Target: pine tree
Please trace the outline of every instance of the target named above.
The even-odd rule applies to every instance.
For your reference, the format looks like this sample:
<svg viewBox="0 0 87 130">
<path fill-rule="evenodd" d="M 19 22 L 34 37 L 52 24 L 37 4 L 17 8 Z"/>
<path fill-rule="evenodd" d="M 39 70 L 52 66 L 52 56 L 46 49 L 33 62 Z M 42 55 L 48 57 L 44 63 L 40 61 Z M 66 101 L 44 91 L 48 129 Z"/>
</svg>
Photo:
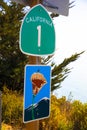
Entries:
<svg viewBox="0 0 87 130">
<path fill-rule="evenodd" d="M 58 64 L 60 65 L 56 65 L 54 64 L 52 71 L 52 82 L 51 87 L 52 85 L 51 90 L 51 91 L 55 91 L 54 90 L 61 87 L 61 84 L 65 79 L 71 71 L 71 69 L 67 67 L 71 62 L 73 62 L 78 59 L 81 54 L 85 52 L 84 51 L 80 53 L 75 53 L 75 54 L 68 58 L 65 58 L 62 63 Z"/>
<path fill-rule="evenodd" d="M 82 52 L 73 54 L 73 55 L 70 56 L 72 57 L 66 58 L 64 59 L 63 62 L 58 65 L 56 65 L 53 61 L 52 63 L 53 58 L 52 60 L 53 56 L 44 57 L 42 60 L 42 64 L 46 63 L 44 64 L 50 64 L 52 67 L 52 71 L 51 86 L 51 92 L 52 92 L 57 89 L 61 87 L 61 84 L 65 79 L 71 71 L 70 67 L 69 69 L 68 66 L 71 62 L 73 62 L 79 58 L 81 54 L 85 53 L 83 52 L 85 51 Z"/>
<path fill-rule="evenodd" d="M 3 2 L 3 0 L 0 0 L 0 32 L 0 86 L 3 86 L 3 84 L 6 84 L 9 88 L 12 87 L 12 89 L 16 89 L 21 87 L 21 81 L 23 81 L 23 75 L 24 65 L 26 61 L 26 56 L 22 54 L 19 48 L 19 33 L 21 22 L 22 18 L 23 20 L 24 13 L 22 12 L 23 8 L 23 6 L 14 4 L 10 4 L 8 7 L 7 3 Z"/>
</svg>

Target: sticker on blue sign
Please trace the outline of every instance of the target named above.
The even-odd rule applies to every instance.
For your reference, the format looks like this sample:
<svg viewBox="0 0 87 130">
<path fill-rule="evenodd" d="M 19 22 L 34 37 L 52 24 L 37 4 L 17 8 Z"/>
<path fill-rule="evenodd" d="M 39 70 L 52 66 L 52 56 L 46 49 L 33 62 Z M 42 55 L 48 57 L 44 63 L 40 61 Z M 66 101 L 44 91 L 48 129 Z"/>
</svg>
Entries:
<svg viewBox="0 0 87 130">
<path fill-rule="evenodd" d="M 37 65 L 39 66 L 30 65 L 26 65 L 25 68 L 24 86 L 24 104 L 23 121 L 24 123 L 31 122 L 36 120 L 45 119 L 43 118 L 48 118 L 50 114 L 50 94 L 51 78 L 51 67 L 49 66 L 45 66 Z"/>
</svg>

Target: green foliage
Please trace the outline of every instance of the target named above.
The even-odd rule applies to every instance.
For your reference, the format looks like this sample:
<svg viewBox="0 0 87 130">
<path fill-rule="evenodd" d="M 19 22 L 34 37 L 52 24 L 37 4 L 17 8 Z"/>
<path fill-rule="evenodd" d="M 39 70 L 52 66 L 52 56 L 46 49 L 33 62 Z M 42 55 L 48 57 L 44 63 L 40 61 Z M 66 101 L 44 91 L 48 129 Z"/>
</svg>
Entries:
<svg viewBox="0 0 87 130">
<path fill-rule="evenodd" d="M 58 64 L 60 65 L 56 65 L 54 64 L 52 68 L 52 78 L 51 91 L 53 91 L 58 88 L 61 87 L 61 84 L 65 79 L 68 75 L 68 73 L 72 72 L 70 71 L 72 70 L 67 67 L 71 62 L 73 62 L 78 59 L 80 55 L 84 53 L 84 51 L 80 53 L 75 53 L 75 54 L 68 58 L 65 58 L 62 63 Z"/>
<path fill-rule="evenodd" d="M 61 97 L 63 98 L 58 99 L 54 96 L 52 96 L 51 99 L 51 110 L 50 117 L 47 119 L 43 119 L 45 120 L 40 121 L 40 129 L 43 130 L 87 130 L 87 103 L 84 103 L 84 104 L 79 101 L 75 101 L 73 102 L 67 101 L 65 96 Z"/>
<path fill-rule="evenodd" d="M 10 86 L 13 90 L 23 88 L 23 87 L 22 83 L 23 79 L 24 66 L 27 61 L 25 60 L 27 60 L 26 56 L 22 54 L 19 48 L 19 33 L 20 29 L 21 21 L 23 18 L 24 14 L 22 10 L 23 10 L 23 6 L 14 4 L 10 4 L 9 7 L 5 2 L 1 1 L 0 2 L 0 85 L 2 90 L 2 87 L 5 83 L 10 89 Z"/>
<path fill-rule="evenodd" d="M 45 65 L 50 64 L 51 65 L 52 71 L 51 86 L 51 92 L 52 92 L 57 89 L 61 87 L 61 84 L 65 79 L 71 71 L 70 67 L 69 69 L 68 66 L 68 65 L 76 60 L 80 57 L 80 55 L 84 53 L 84 51 L 80 53 L 76 53 L 72 55 L 68 58 L 65 58 L 62 63 L 61 63 L 58 65 L 56 65 L 53 61 L 52 63 L 53 57 L 54 56 L 43 57 L 42 60 L 42 64 L 47 64 Z"/>
<path fill-rule="evenodd" d="M 83 104 L 79 101 L 74 101 L 72 105 L 72 114 L 70 115 L 72 115 L 71 119 L 73 123 L 73 130 L 78 130 L 76 129 L 81 130 L 87 130 L 87 103 Z"/>
<path fill-rule="evenodd" d="M 4 86 L 3 88 L 2 103 L 2 121 L 5 123 L 11 124 L 12 123 L 16 125 L 17 124 L 22 124 L 22 118 L 23 114 L 22 116 L 23 110 L 23 97 L 15 91 L 13 92 L 10 90 L 6 88 L 8 87 Z"/>
<path fill-rule="evenodd" d="M 61 98 L 57 99 L 55 95 L 54 97 L 52 94 L 51 99 L 51 106 L 50 117 L 46 119 L 40 120 L 40 130 L 87 130 L 87 103 L 84 103 L 84 104 L 79 101 L 75 101 L 71 102 L 72 101 L 67 101 L 65 96 L 64 96 Z M 6 88 L 8 87 L 4 86 L 3 88 L 2 103 L 2 121 L 5 123 L 9 124 L 13 124 L 14 126 L 19 125 L 17 126 L 22 126 L 23 124 L 22 113 L 23 115 L 23 97 L 19 94 L 21 93 L 17 93 L 17 91 L 12 91 Z"/>
</svg>

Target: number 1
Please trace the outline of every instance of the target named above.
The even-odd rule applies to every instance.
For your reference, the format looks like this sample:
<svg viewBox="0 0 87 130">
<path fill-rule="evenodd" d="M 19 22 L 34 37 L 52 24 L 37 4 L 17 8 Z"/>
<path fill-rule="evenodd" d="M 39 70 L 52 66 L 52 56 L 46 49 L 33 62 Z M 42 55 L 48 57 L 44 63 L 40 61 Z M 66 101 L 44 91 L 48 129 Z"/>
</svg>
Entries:
<svg viewBox="0 0 87 130">
<path fill-rule="evenodd" d="M 42 46 L 41 45 L 41 26 L 39 26 L 41 25 L 37 26 L 38 34 L 38 47 Z"/>
</svg>

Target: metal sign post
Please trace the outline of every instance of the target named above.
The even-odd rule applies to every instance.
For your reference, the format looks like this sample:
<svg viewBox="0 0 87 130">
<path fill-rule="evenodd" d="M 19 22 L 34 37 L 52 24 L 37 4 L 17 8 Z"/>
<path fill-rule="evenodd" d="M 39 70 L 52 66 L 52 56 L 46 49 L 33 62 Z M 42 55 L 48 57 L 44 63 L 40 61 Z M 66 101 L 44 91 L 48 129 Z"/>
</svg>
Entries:
<svg viewBox="0 0 87 130">
<path fill-rule="evenodd" d="M 33 121 L 35 122 L 26 123 L 25 128 L 26 126 L 26 130 L 39 130 L 39 121 Z M 29 57 L 29 64 L 36 64 L 37 62 L 38 59 L 38 64 L 41 64 L 41 58 L 40 57 L 30 56 Z M 37 2 L 36 0 L 34 4 L 30 4 L 32 5 L 32 7 L 40 2 L 38 1 L 40 0 L 37 0 Z"/>
<path fill-rule="evenodd" d="M 25 128 L 26 126 L 26 130 L 39 130 L 39 121 L 33 121 L 35 122 L 26 123 Z M 37 60 L 38 60 L 38 64 L 41 64 L 41 58 L 40 57 L 30 56 L 29 57 L 29 64 L 33 64 L 33 65 L 37 64 Z M 39 3 L 39 0 L 37 0 L 37 2 L 36 0 L 34 4 L 31 5 L 33 6 Z"/>
<path fill-rule="evenodd" d="M 33 121 L 35 122 L 26 123 L 26 127 L 25 125 L 26 129 L 27 130 L 39 130 L 39 121 Z M 35 65 L 36 63 L 37 65 L 37 61 L 38 59 L 38 63 L 41 64 L 41 58 L 39 57 L 33 56 L 29 56 L 29 64 Z M 32 7 L 40 2 L 39 1 L 39 0 L 36 1 L 36 0 L 35 1 L 32 5 L 31 3 L 31 7 Z"/>
<path fill-rule="evenodd" d="M 25 125 L 25 129 L 28 130 L 39 130 L 39 121 L 38 120 L 33 122 L 27 123 Z M 41 64 L 41 58 L 39 57 L 33 56 L 29 56 L 29 63 L 30 65 Z"/>
</svg>

